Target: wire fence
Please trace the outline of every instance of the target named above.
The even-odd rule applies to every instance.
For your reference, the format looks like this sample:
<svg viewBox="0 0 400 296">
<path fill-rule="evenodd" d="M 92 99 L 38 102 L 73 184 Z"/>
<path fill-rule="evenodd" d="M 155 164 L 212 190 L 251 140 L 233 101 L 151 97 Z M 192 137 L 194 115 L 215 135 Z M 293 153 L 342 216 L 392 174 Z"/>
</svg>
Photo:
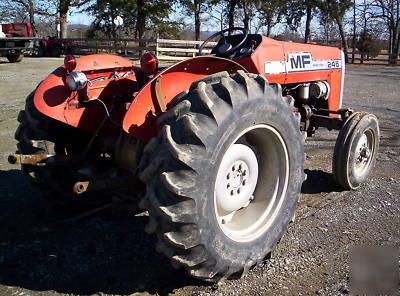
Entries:
<svg viewBox="0 0 400 296">
<path fill-rule="evenodd" d="M 158 39 L 92 39 L 72 38 L 59 40 L 67 43 L 72 44 L 72 48 L 75 54 L 111 53 L 120 54 L 135 59 L 139 58 L 144 52 L 151 52 L 155 54 L 160 61 L 170 62 L 183 60 L 195 56 L 198 52 L 198 50 L 203 41 L 180 40 Z M 211 52 L 211 48 L 216 45 L 216 42 L 209 42 L 203 50 L 203 53 L 207 54 Z"/>
<path fill-rule="evenodd" d="M 148 51 L 154 53 L 160 61 L 169 62 L 180 61 L 195 56 L 198 52 L 198 50 L 203 41 L 180 40 L 160 39 L 96 39 L 75 38 L 59 39 L 73 45 L 74 53 L 78 54 L 109 53 L 119 54 L 134 59 L 138 59 L 143 53 Z M 400 65 L 399 58 L 390 57 L 390 54 L 382 52 L 378 53 L 372 53 L 355 51 L 354 54 L 350 51 L 348 54 L 348 62 L 354 64 L 379 65 Z M 216 45 L 216 42 L 209 42 L 203 50 L 205 54 L 210 53 L 212 47 Z"/>
</svg>

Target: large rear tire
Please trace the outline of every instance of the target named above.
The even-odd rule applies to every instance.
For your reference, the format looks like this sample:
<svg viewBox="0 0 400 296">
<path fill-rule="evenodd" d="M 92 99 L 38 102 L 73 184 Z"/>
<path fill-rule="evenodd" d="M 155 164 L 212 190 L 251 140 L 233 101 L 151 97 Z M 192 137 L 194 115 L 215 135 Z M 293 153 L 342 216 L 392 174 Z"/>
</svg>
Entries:
<svg viewBox="0 0 400 296">
<path fill-rule="evenodd" d="M 177 96 L 172 102 L 176 105 L 167 116 L 168 120 L 161 119 L 161 136 L 150 141 L 144 151 L 144 168 L 139 177 L 146 183 L 146 195 L 140 205 L 149 211 L 150 221 L 146 230 L 158 235 L 157 249 L 170 258 L 174 266 L 183 267 L 189 275 L 203 280 L 218 281 L 222 279 L 239 277 L 270 254 L 285 232 L 293 216 L 304 176 L 303 169 L 304 155 L 303 138 L 300 132 L 298 117 L 294 115 L 292 106 L 281 97 L 278 85 L 269 85 L 263 76 L 240 72 L 230 77 L 227 72 L 218 73 L 197 81 L 192 84 L 189 92 Z"/>
<path fill-rule="evenodd" d="M 26 99 L 25 110 L 20 111 L 18 117 L 19 125 L 15 133 L 15 138 L 17 141 L 17 153 L 24 154 L 37 154 L 56 155 L 65 154 L 67 147 L 70 151 L 73 149 L 83 149 L 78 147 L 71 147 L 67 145 L 70 143 L 78 145 L 80 138 L 80 131 L 48 117 L 40 113 L 36 108 L 33 101 L 34 91 Z M 28 176 L 32 184 L 43 192 L 45 198 L 57 201 L 78 200 L 76 197 L 72 198 L 72 187 L 75 182 L 78 181 L 77 176 L 73 174 L 72 169 L 55 166 L 38 166 L 25 164 L 21 166 L 24 174 Z M 72 133 L 74 136 L 74 141 L 70 140 Z"/>
</svg>

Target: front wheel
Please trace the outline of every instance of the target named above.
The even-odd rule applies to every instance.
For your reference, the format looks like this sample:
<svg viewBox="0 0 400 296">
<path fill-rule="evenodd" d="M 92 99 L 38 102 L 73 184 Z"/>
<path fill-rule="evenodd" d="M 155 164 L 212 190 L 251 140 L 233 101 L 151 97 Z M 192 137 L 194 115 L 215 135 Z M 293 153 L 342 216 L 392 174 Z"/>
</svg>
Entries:
<svg viewBox="0 0 400 296">
<path fill-rule="evenodd" d="M 374 165 L 379 145 L 379 124 L 377 119 L 373 114 L 356 112 L 346 121 L 340 132 L 335 145 L 332 164 L 334 178 L 337 184 L 346 189 L 357 189 L 369 176 Z"/>
<path fill-rule="evenodd" d="M 160 137 L 149 142 L 144 151 L 148 163 L 139 176 L 146 184 L 146 195 L 140 204 L 149 211 L 150 221 L 147 230 L 158 235 L 157 249 L 173 260 L 173 265 L 184 268 L 188 274 L 199 279 L 217 281 L 223 278 L 237 278 L 268 256 L 285 232 L 294 213 L 303 179 L 304 148 L 298 120 L 295 116 L 291 106 L 282 98 L 277 86 L 269 85 L 263 76 L 239 72 L 231 77 L 225 72 L 212 75 L 193 83 L 189 92 L 178 97 L 176 108 L 186 107 L 187 112 L 175 119 L 163 124 Z"/>
<path fill-rule="evenodd" d="M 22 53 L 15 53 L 13 54 L 9 54 L 6 56 L 10 63 L 12 63 L 21 62 L 24 56 Z"/>
</svg>

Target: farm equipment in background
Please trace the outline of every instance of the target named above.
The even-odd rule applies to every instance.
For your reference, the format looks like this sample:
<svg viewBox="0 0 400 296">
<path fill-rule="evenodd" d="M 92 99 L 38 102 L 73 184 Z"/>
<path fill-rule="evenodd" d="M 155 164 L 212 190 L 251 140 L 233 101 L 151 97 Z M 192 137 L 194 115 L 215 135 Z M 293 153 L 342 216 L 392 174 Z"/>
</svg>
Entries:
<svg viewBox="0 0 400 296">
<path fill-rule="evenodd" d="M 159 67 L 156 57 L 150 53 L 144 53 L 137 68 L 130 60 L 114 55 L 102 54 L 79 57 L 67 56 L 63 64 L 40 83 L 26 99 L 26 108 L 18 115 L 19 127 L 16 132 L 17 153 L 10 155 L 9 162 L 22 165 L 23 172 L 51 198 L 78 201 L 95 201 L 115 195 L 137 200 L 141 208 L 148 211 L 149 221 L 145 231 L 156 234 L 158 239 L 156 249 L 169 257 L 175 267 L 182 267 L 193 277 L 209 281 L 237 278 L 269 256 L 293 219 L 304 178 L 304 141 L 320 128 L 339 131 L 333 155 L 333 175 L 337 183 L 345 189 L 356 189 L 367 179 L 375 162 L 379 141 L 378 121 L 374 115 L 342 108 L 345 68 L 343 53 L 337 48 L 277 41 L 258 34 L 250 34 L 243 28 L 232 28 L 218 32 L 206 40 L 199 49 L 199 55 L 168 67 Z M 211 39 L 221 37 L 209 56 L 202 56 L 202 49 Z M 242 33 L 225 37 L 226 32 L 237 30 Z"/>
<path fill-rule="evenodd" d="M 14 23 L 10 24 L 0 24 L 0 56 L 6 56 L 10 63 L 20 62 L 23 59 L 24 53 L 29 53 L 33 51 L 34 46 L 34 42 L 38 38 L 33 37 L 31 27 L 29 23 Z"/>
<path fill-rule="evenodd" d="M 74 53 L 74 47 L 75 47 L 77 43 L 72 41 L 67 41 L 54 37 L 50 37 L 50 35 L 47 39 L 43 39 L 38 42 L 36 46 L 36 50 L 38 58 L 39 57 L 60 57 L 61 55 L 72 54 Z"/>
</svg>

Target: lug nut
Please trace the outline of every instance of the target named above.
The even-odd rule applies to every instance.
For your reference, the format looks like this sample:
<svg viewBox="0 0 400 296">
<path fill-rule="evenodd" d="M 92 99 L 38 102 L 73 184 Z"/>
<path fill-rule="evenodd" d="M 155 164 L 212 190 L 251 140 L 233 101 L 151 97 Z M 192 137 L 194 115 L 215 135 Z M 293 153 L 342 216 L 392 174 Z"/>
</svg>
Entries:
<svg viewBox="0 0 400 296">
<path fill-rule="evenodd" d="M 242 174 L 242 176 L 246 176 L 247 172 L 245 169 Z"/>
<path fill-rule="evenodd" d="M 246 185 L 246 180 L 243 180 L 242 183 L 242 185 Z"/>
<path fill-rule="evenodd" d="M 228 190 L 230 188 L 230 184 L 228 182 L 227 187 Z"/>
<path fill-rule="evenodd" d="M 240 193 L 240 189 L 241 188 L 237 189 L 237 193 L 239 194 Z"/>
<path fill-rule="evenodd" d="M 361 157 L 366 158 L 368 158 L 370 155 L 370 149 L 366 148 L 363 148 L 361 152 L 360 153 Z"/>
<path fill-rule="evenodd" d="M 232 171 L 235 171 L 235 165 L 232 166 Z"/>
<path fill-rule="evenodd" d="M 230 178 L 230 174 L 228 173 L 226 177 L 228 180 Z"/>
<path fill-rule="evenodd" d="M 234 191 L 232 189 L 230 194 L 233 195 L 234 195 Z"/>
</svg>

